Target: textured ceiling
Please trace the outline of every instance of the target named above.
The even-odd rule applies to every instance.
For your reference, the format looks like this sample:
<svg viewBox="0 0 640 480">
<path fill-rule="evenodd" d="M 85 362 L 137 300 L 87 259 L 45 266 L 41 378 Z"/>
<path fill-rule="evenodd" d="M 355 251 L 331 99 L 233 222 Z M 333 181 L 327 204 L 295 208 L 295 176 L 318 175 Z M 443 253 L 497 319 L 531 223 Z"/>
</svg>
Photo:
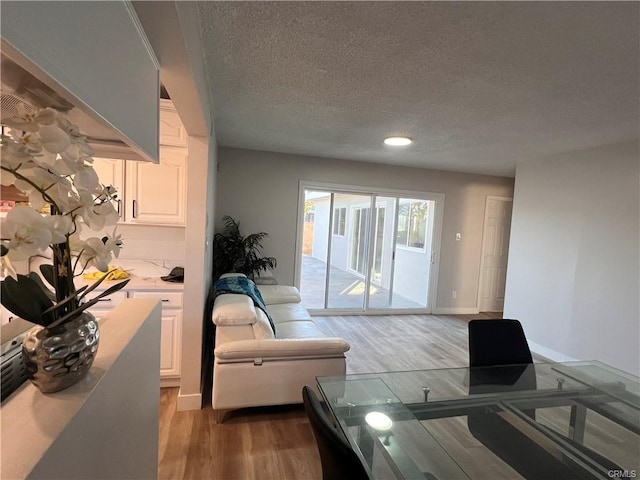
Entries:
<svg viewBox="0 0 640 480">
<path fill-rule="evenodd" d="M 516 163 L 534 158 L 637 138 L 639 127 L 639 2 L 200 2 L 199 7 L 207 73 L 214 102 L 215 128 L 220 146 L 225 146 L 505 176 L 514 176 Z M 384 146 L 381 140 L 387 135 L 405 135 L 414 138 L 414 145 L 400 149 Z"/>
</svg>

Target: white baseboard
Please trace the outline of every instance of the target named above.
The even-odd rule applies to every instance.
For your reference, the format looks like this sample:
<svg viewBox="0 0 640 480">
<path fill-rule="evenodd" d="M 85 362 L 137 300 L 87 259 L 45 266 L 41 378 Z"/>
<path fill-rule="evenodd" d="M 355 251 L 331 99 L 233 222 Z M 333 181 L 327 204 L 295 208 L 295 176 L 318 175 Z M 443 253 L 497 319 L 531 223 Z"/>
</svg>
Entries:
<svg viewBox="0 0 640 480">
<path fill-rule="evenodd" d="M 432 310 L 432 314 L 456 314 L 460 315 L 469 314 L 478 314 L 479 312 L 478 308 L 474 307 L 437 307 Z"/>
<path fill-rule="evenodd" d="M 555 362 L 563 362 L 578 361 L 578 359 L 569 356 L 561 353 L 528 340 L 529 347 L 532 352 L 548 359 Z"/>
<path fill-rule="evenodd" d="M 202 393 L 184 395 L 180 390 L 178 395 L 177 402 L 177 411 L 200 410 L 202 407 Z"/>
</svg>

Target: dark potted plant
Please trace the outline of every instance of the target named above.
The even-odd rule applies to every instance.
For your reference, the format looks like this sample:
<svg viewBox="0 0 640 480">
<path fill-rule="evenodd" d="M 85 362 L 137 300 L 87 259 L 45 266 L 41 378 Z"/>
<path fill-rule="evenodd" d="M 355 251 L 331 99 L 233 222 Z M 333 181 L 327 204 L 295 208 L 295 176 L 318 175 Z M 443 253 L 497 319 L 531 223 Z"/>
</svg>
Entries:
<svg viewBox="0 0 640 480">
<path fill-rule="evenodd" d="M 223 216 L 224 229 L 214 235 L 214 282 L 224 273 L 243 273 L 253 280 L 259 272 L 275 268 L 277 263 L 275 257 L 262 257 L 260 252 L 263 248 L 262 240 L 269 235 L 265 232 L 259 232 L 244 236 L 240 233 L 240 224 L 229 216 Z"/>
</svg>

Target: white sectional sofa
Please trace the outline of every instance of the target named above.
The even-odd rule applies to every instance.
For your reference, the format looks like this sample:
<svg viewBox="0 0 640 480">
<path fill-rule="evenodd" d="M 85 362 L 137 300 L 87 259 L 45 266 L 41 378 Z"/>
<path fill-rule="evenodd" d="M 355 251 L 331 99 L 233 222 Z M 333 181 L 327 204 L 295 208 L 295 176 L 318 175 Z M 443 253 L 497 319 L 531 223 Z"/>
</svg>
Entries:
<svg viewBox="0 0 640 480">
<path fill-rule="evenodd" d="M 275 328 L 275 335 L 270 325 L 267 316 L 247 295 L 235 293 L 220 294 L 215 300 L 212 318 L 216 326 L 215 355 L 213 373 L 212 405 L 221 421 L 226 410 L 247 407 L 301 403 L 301 390 L 304 385 L 316 386 L 315 376 L 344 375 L 346 371 L 345 354 L 350 345 L 343 339 L 326 337 L 318 328 L 302 305 L 299 293 L 295 287 L 276 285 L 259 285 L 258 287 Z"/>
</svg>

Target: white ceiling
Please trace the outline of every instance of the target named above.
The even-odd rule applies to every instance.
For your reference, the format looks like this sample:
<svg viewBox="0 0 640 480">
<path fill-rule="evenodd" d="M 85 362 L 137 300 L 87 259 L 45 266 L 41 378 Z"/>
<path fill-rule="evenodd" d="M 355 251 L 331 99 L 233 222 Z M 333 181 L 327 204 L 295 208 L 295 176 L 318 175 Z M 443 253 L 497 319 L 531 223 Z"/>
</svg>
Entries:
<svg viewBox="0 0 640 480">
<path fill-rule="evenodd" d="M 200 2 L 199 8 L 205 55 L 205 68 L 212 90 L 216 132 L 219 145 L 261 150 L 505 176 L 514 176 L 516 162 L 637 138 L 639 129 L 639 2 Z M 401 149 L 384 146 L 382 140 L 387 135 L 408 135 L 416 143 Z"/>
</svg>

